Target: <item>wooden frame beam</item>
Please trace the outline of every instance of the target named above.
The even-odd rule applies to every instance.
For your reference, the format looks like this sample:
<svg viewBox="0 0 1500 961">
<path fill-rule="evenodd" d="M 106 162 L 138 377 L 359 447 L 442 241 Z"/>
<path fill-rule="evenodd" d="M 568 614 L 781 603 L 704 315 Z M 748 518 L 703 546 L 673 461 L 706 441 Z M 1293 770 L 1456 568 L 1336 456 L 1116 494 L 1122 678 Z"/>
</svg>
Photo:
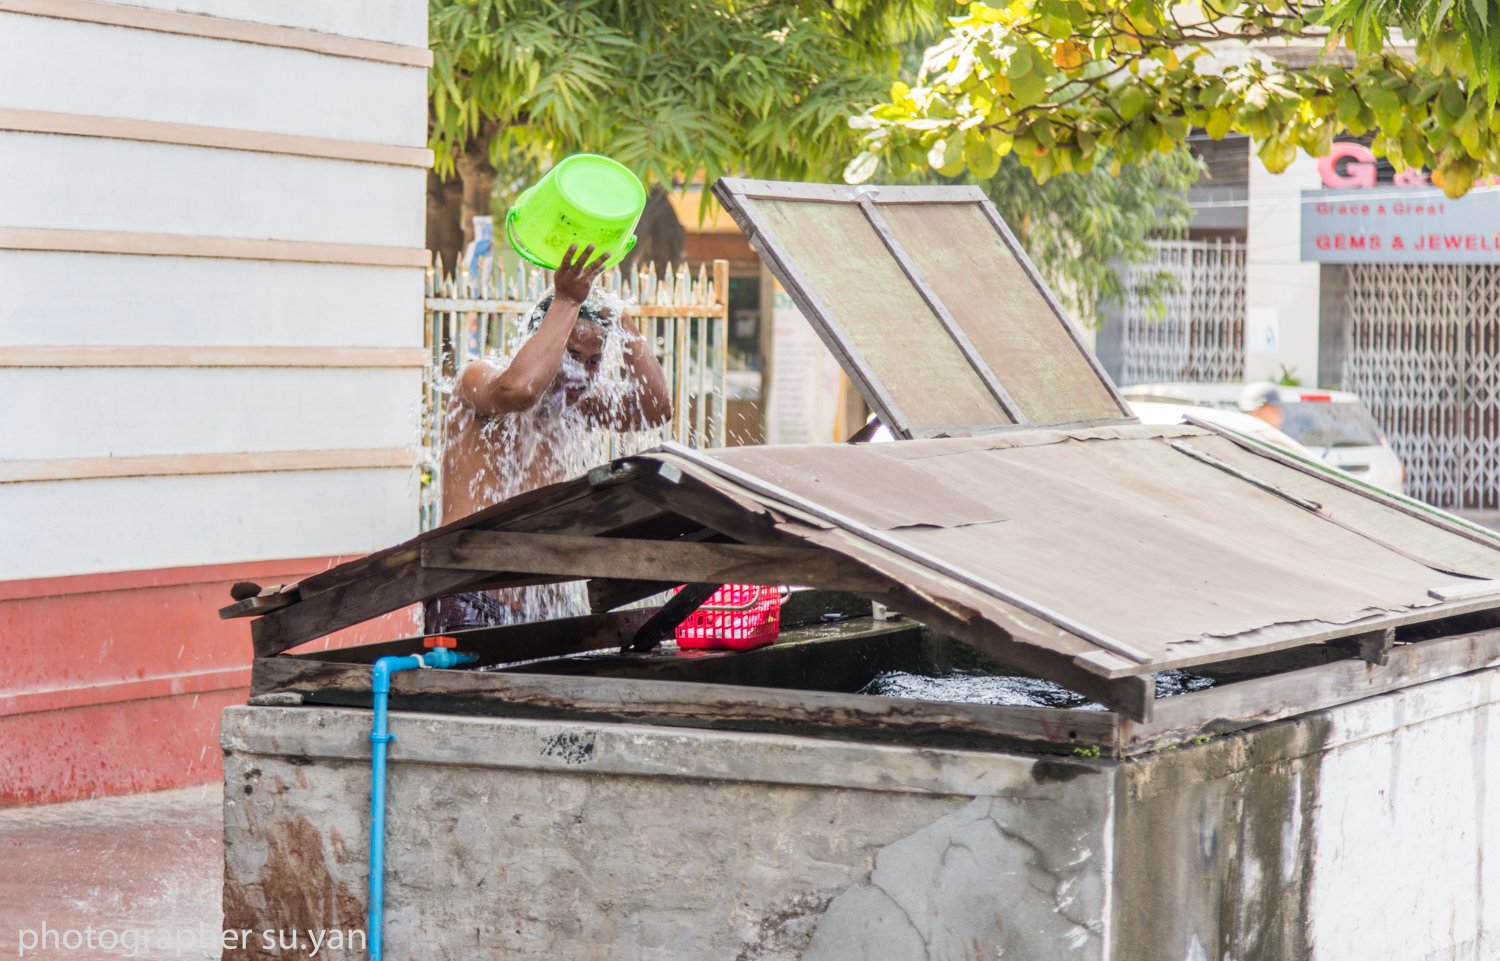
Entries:
<svg viewBox="0 0 1500 961">
<path fill-rule="evenodd" d="M 815 547 L 782 547 L 490 531 L 459 531 L 421 545 L 421 562 L 424 567 L 495 572 L 509 572 L 688 583 L 801 584 L 824 589 L 882 593 L 892 585 L 888 579 L 868 571 L 838 553 Z"/>
<path fill-rule="evenodd" d="M 886 737 L 905 739 L 923 734 L 980 735 L 1013 739 L 1059 750 L 1098 747 L 1104 756 L 1128 756 L 1185 744 L 1479 670 L 1500 668 L 1500 630 L 1488 630 L 1395 646 L 1383 666 L 1353 657 L 1154 701 L 1153 719 L 1142 723 L 1113 712 L 923 702 L 824 692 L 686 682 L 554 674 L 439 671 L 408 672 L 393 680 L 392 705 L 405 710 L 449 710 L 529 716 L 602 716 L 610 720 L 763 730 L 780 726 L 789 733 L 847 736 L 857 730 L 884 730 Z M 302 655 L 255 660 L 251 692 L 296 691 L 313 703 L 363 705 L 369 702 L 371 665 L 376 657 L 418 651 L 420 638 Z M 460 648 L 473 649 L 482 641 L 491 661 L 615 647 L 655 611 L 644 610 L 460 633 Z M 965 641 L 984 650 L 992 645 Z"/>
<path fill-rule="evenodd" d="M 1206 735 L 1227 733 L 1302 714 L 1306 714 L 1428 682 L 1483 669 L 1500 667 L 1500 630 L 1487 630 L 1395 646 L 1384 651 L 1385 663 L 1354 657 L 1308 668 L 1253 679 L 1157 701 L 1155 716 L 1145 723 L 1127 721 L 1121 724 L 1120 749 L 1123 754 L 1141 753 Z"/>
<path fill-rule="evenodd" d="M 422 544 L 453 532 L 440 529 L 378 555 L 307 579 L 297 585 L 301 600 L 260 617 L 251 624 L 256 657 L 270 657 L 313 639 L 431 598 L 455 593 L 575 579 L 570 575 L 496 579 L 494 571 L 422 567 Z M 614 482 L 597 488 L 583 481 L 533 491 L 534 495 L 496 506 L 506 510 L 464 519 L 460 524 L 535 532 L 564 528 L 587 534 L 601 534 L 627 528 L 662 512 L 655 504 L 634 496 L 628 487 Z"/>
</svg>

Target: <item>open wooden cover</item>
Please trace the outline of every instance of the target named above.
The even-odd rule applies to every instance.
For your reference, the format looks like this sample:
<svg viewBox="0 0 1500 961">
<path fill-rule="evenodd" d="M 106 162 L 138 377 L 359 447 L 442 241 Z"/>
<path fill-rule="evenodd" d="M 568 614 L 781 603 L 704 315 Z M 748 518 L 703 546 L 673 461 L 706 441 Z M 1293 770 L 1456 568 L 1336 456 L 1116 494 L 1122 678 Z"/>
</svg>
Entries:
<svg viewBox="0 0 1500 961">
<path fill-rule="evenodd" d="M 1198 427 L 1124 425 L 1074 430 L 1033 430 L 887 444 L 740 448 L 700 452 L 672 445 L 595 471 L 590 477 L 531 492 L 379 554 L 319 574 L 277 595 L 244 601 L 225 616 L 265 614 L 253 625 L 257 654 L 263 657 L 427 598 L 470 590 L 586 578 L 598 612 L 678 583 L 791 583 L 860 593 L 1021 667 L 1125 711 L 1137 710 L 1151 697 L 1142 675 L 1353 635 L 1379 640 L 1390 627 L 1500 607 L 1500 538 L 1232 434 Z"/>
<path fill-rule="evenodd" d="M 851 187 L 724 178 L 713 189 L 879 416 L 898 438 L 955 436 L 1025 425 L 1089 425 L 1119 421 L 1131 417 L 1113 384 L 1078 338 L 1056 300 L 979 187 Z"/>
</svg>

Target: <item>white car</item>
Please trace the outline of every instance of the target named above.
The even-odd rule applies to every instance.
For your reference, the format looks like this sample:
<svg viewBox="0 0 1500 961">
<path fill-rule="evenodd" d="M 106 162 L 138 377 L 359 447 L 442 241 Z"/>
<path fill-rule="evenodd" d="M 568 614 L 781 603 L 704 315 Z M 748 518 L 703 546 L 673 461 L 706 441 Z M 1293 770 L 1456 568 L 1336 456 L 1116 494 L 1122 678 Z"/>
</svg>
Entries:
<svg viewBox="0 0 1500 961">
<path fill-rule="evenodd" d="M 1352 392 L 1281 387 L 1277 390 L 1283 417 L 1279 432 L 1300 444 L 1310 455 L 1363 481 L 1399 494 L 1404 492 L 1405 469 L 1363 403 Z M 1236 409 L 1243 384 L 1157 383 L 1121 388 L 1122 395 L 1133 405 L 1183 405 L 1260 421 Z"/>
<path fill-rule="evenodd" d="M 1166 425 L 1187 423 L 1185 415 L 1191 413 L 1203 419 L 1241 433 L 1249 435 L 1270 445 L 1303 457 L 1317 459 L 1317 455 L 1289 436 L 1260 419 L 1241 412 L 1175 403 L 1164 403 L 1127 400 L 1129 408 L 1143 424 Z"/>
</svg>

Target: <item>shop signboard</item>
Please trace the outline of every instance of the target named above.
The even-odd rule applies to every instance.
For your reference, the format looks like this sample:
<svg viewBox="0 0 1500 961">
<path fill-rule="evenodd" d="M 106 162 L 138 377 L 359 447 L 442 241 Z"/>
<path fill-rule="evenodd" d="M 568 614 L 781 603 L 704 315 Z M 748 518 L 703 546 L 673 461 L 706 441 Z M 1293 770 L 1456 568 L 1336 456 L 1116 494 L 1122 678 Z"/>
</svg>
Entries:
<svg viewBox="0 0 1500 961">
<path fill-rule="evenodd" d="M 1500 263 L 1500 191 L 1493 188 L 1477 190 L 1458 200 L 1449 200 L 1440 189 L 1386 189 L 1302 191 L 1301 244 L 1303 260 L 1336 263 Z"/>
<path fill-rule="evenodd" d="M 1480 184 L 1459 200 L 1449 199 L 1442 190 L 1432 187 L 1421 173 L 1409 170 L 1387 182 L 1377 181 L 1374 155 L 1357 144 L 1336 144 L 1335 154 L 1320 160 L 1320 175 L 1330 189 L 1301 191 L 1301 259 L 1309 262 L 1352 263 L 1500 264 L 1500 187 Z"/>
</svg>

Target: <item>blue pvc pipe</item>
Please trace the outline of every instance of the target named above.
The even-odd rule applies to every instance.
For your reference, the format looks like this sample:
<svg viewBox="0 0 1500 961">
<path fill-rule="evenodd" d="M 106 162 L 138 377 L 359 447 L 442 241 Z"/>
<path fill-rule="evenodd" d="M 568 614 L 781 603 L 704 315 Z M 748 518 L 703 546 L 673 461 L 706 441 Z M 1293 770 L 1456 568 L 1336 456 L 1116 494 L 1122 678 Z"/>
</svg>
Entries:
<svg viewBox="0 0 1500 961">
<path fill-rule="evenodd" d="M 373 743 L 372 756 L 372 781 L 368 934 L 369 959 L 379 961 L 382 953 L 382 921 L 385 800 L 385 775 L 387 744 L 395 739 L 387 730 L 387 714 L 391 675 L 399 671 L 422 667 L 448 668 L 476 660 L 474 655 L 459 653 L 440 646 L 425 655 L 381 657 L 374 665 L 372 684 L 374 700 L 374 724 L 370 739 Z"/>
</svg>

